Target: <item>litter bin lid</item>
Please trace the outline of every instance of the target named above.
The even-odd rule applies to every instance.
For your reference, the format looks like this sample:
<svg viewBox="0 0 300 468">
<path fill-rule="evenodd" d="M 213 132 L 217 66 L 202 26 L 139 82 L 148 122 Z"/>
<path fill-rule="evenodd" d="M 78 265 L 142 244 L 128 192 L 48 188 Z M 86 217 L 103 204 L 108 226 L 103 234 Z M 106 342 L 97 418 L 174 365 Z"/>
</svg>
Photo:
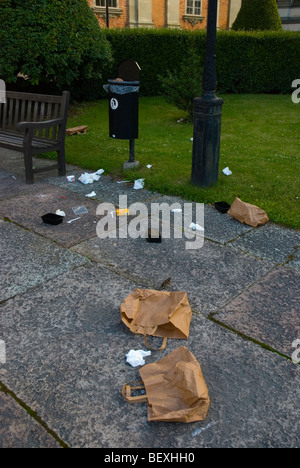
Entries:
<svg viewBox="0 0 300 468">
<path fill-rule="evenodd" d="M 132 59 L 127 59 L 125 60 L 124 60 L 118 65 L 117 70 L 117 76 L 125 81 L 140 81 L 140 77 L 141 69 L 137 62 Z"/>
</svg>

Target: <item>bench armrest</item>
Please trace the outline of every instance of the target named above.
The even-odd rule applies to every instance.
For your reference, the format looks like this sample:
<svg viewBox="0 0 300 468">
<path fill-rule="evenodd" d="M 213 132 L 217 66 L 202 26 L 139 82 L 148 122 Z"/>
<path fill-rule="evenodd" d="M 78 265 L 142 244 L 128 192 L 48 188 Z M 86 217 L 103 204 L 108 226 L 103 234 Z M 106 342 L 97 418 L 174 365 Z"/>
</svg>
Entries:
<svg viewBox="0 0 300 468">
<path fill-rule="evenodd" d="M 20 122 L 16 124 L 16 130 L 22 132 L 26 130 L 32 130 L 44 128 L 49 128 L 54 126 L 63 124 L 64 120 L 60 118 L 59 119 L 55 119 L 38 122 Z"/>
</svg>

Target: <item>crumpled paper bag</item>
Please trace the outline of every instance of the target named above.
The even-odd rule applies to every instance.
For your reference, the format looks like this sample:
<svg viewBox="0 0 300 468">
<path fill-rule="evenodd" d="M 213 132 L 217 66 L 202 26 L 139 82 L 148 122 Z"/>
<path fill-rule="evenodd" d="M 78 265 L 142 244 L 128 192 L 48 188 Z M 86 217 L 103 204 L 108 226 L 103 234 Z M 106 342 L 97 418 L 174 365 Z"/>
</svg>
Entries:
<svg viewBox="0 0 300 468">
<path fill-rule="evenodd" d="M 229 214 L 242 223 L 255 227 L 265 224 L 269 219 L 266 212 L 260 208 L 254 205 L 244 202 L 238 198 L 236 198 L 227 213 Z"/>
<path fill-rule="evenodd" d="M 192 316 L 192 312 L 186 292 L 177 291 L 173 292 L 147 289 L 136 289 L 121 303 L 121 319 L 126 326 L 134 333 L 138 334 L 155 336 L 165 338 L 164 347 L 166 343 L 166 338 L 187 339 L 189 335 L 189 329 Z M 146 345 L 149 346 L 145 340 Z"/>
<path fill-rule="evenodd" d="M 204 420 L 207 415 L 210 403 L 208 391 L 202 372 L 200 365 L 193 354 L 186 347 L 181 346 L 156 363 L 146 364 L 139 371 L 147 394 L 143 396 L 131 397 L 131 389 L 130 385 L 123 385 L 122 394 L 127 401 L 134 402 L 148 401 L 148 421 L 157 421 L 182 422 L 186 423 Z"/>
</svg>

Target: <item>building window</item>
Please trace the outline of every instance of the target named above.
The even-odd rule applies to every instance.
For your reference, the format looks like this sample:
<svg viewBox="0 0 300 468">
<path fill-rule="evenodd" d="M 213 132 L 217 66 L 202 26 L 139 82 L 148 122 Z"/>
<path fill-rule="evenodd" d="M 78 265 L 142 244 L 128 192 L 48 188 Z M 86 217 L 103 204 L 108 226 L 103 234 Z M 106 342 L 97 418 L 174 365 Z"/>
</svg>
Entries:
<svg viewBox="0 0 300 468">
<path fill-rule="evenodd" d="M 187 0 L 186 7 L 186 14 L 191 15 L 201 15 L 201 0 Z"/>
<path fill-rule="evenodd" d="M 109 7 L 118 8 L 118 0 L 108 0 L 108 5 Z M 104 7 L 106 7 L 106 0 L 95 0 L 95 6 Z"/>
</svg>

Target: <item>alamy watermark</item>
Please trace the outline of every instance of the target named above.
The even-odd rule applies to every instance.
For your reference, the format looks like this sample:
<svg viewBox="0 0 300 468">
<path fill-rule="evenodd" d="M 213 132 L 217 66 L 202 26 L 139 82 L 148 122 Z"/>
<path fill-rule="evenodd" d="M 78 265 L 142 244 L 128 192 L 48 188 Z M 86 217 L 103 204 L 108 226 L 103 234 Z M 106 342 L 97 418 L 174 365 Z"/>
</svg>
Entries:
<svg viewBox="0 0 300 468">
<path fill-rule="evenodd" d="M 291 359 L 292 357 L 292 362 L 295 364 L 299 364 L 300 362 L 300 339 L 295 339 L 292 344 L 292 347 L 297 349 L 292 353 Z"/>
<path fill-rule="evenodd" d="M 300 102 L 300 79 L 295 79 L 292 83 L 291 87 L 294 88 L 296 88 L 294 92 L 292 94 L 292 102 L 295 104 L 299 104 Z"/>
<path fill-rule="evenodd" d="M 0 105 L 1 103 L 5 104 L 6 102 L 6 86 L 5 82 L 1 79 L 0 80 Z"/>
<path fill-rule="evenodd" d="M 2 340 L 0 340 L 0 364 L 6 364 L 6 345 L 4 341 Z"/>
<path fill-rule="evenodd" d="M 135 239 L 140 238 L 147 238 L 149 234 L 149 230 L 159 232 L 160 239 L 168 239 L 172 238 L 179 239 L 184 237 L 188 240 L 185 243 L 185 250 L 198 249 L 202 247 L 204 243 L 204 204 L 200 203 L 175 203 L 171 204 L 165 203 L 152 203 L 148 205 L 138 202 L 131 204 L 128 208 L 127 201 L 127 195 L 119 195 L 119 207 L 118 211 L 112 203 L 103 203 L 97 206 L 96 215 L 102 217 L 97 224 L 96 229 L 98 238 L 130 238 Z M 126 216 L 117 215 L 124 212 Z M 131 219 L 126 219 L 128 214 Z"/>
</svg>

